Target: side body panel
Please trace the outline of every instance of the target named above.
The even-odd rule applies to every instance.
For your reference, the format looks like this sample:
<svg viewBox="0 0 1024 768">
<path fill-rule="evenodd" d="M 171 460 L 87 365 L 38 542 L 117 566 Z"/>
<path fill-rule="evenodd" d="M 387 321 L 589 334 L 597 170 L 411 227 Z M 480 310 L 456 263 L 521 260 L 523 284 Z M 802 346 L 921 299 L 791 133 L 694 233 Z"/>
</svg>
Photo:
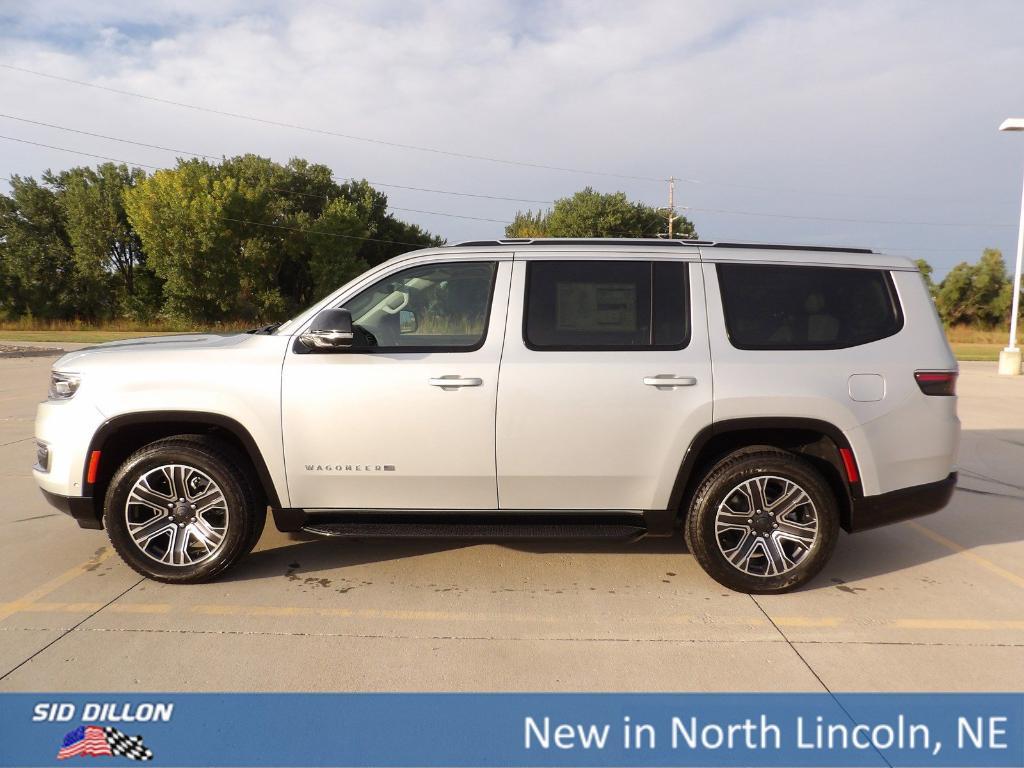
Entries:
<svg viewBox="0 0 1024 768">
<path fill-rule="evenodd" d="M 712 379 L 700 266 L 694 253 L 676 255 L 676 261 L 689 256 L 689 304 L 691 330 L 689 346 L 681 350 L 597 351 L 530 350 L 524 342 L 523 321 L 526 259 L 588 259 L 588 253 L 540 253 L 516 254 L 498 396 L 497 437 L 498 495 L 502 509 L 665 509 L 681 462 L 692 439 L 712 418 Z M 694 377 L 696 384 L 668 389 L 645 385 L 644 378 L 661 375 Z M 640 254 L 624 257 L 650 260 L 665 257 Z"/>
<path fill-rule="evenodd" d="M 956 370 L 956 364 L 918 272 L 895 270 L 891 273 L 905 319 L 901 331 L 887 338 L 850 348 L 830 350 L 741 350 L 732 346 L 728 337 L 715 263 L 709 260 L 728 259 L 728 251 L 704 251 L 704 275 L 715 382 L 715 421 L 760 417 L 797 417 L 821 420 L 835 425 L 848 439 L 858 464 L 864 494 L 869 496 L 946 479 L 953 468 L 959 436 L 955 397 L 928 397 L 921 392 L 913 376 L 916 370 Z M 806 264 L 803 254 L 767 253 L 773 263 Z"/>
<path fill-rule="evenodd" d="M 297 354 L 289 350 L 283 370 L 281 418 L 291 506 L 312 509 L 495 509 L 497 505 L 494 450 L 494 415 L 511 268 L 510 256 L 483 259 L 498 262 L 486 339 L 477 351 Z M 449 376 L 481 379 L 480 386 L 445 388 L 431 385 L 430 380 Z M 335 304 L 340 307 L 350 295 L 344 293 Z M 405 262 L 395 269 L 409 267 L 413 262 Z"/>
</svg>

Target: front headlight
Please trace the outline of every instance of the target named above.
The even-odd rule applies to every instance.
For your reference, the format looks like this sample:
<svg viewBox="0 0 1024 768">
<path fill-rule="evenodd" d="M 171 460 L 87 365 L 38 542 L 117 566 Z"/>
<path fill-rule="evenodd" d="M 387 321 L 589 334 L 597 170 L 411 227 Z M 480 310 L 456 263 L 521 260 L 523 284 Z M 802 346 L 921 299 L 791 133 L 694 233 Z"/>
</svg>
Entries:
<svg viewBox="0 0 1024 768">
<path fill-rule="evenodd" d="M 59 372 L 53 371 L 51 375 L 48 395 L 48 399 L 53 400 L 67 400 L 74 396 L 80 385 L 81 381 L 80 376 L 76 374 Z"/>
</svg>

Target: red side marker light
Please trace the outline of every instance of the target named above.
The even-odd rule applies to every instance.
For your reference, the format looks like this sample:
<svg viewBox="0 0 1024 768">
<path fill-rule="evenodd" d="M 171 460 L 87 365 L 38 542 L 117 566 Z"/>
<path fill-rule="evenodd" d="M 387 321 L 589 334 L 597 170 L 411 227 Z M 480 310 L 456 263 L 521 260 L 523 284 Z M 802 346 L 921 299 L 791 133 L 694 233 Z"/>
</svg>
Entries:
<svg viewBox="0 0 1024 768">
<path fill-rule="evenodd" d="M 958 373 L 954 371 L 916 371 L 914 376 L 920 389 L 925 395 L 936 396 L 955 396 Z"/>
<path fill-rule="evenodd" d="M 854 483 L 859 481 L 859 474 L 853 453 L 850 448 L 840 448 L 839 450 L 849 482 Z"/>
<path fill-rule="evenodd" d="M 98 471 L 101 452 L 99 451 L 92 451 L 90 455 L 86 480 L 88 484 L 93 484 L 95 483 Z"/>
</svg>

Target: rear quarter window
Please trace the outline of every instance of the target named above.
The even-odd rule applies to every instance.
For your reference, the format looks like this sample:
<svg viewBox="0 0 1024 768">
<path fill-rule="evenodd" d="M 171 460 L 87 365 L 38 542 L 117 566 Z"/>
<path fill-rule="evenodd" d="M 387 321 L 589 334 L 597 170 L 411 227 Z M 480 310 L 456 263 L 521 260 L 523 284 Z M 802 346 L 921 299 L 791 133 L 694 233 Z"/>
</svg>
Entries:
<svg viewBox="0 0 1024 768">
<path fill-rule="evenodd" d="M 903 317 L 890 273 L 884 269 L 719 263 L 717 269 L 727 330 L 731 344 L 739 349 L 760 350 L 839 349 L 853 347 L 892 336 L 902 329 Z"/>
</svg>

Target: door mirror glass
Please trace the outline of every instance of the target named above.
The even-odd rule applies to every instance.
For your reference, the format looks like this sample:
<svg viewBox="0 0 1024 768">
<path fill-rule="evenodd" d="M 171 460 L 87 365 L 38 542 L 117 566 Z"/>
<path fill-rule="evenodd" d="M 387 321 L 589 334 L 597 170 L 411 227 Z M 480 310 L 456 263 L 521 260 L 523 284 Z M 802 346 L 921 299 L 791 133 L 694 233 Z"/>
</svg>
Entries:
<svg viewBox="0 0 1024 768">
<path fill-rule="evenodd" d="M 340 351 L 350 349 L 353 345 L 354 336 L 351 313 L 345 308 L 330 308 L 322 311 L 314 318 L 308 330 L 299 337 L 300 343 L 311 351 Z"/>
</svg>

